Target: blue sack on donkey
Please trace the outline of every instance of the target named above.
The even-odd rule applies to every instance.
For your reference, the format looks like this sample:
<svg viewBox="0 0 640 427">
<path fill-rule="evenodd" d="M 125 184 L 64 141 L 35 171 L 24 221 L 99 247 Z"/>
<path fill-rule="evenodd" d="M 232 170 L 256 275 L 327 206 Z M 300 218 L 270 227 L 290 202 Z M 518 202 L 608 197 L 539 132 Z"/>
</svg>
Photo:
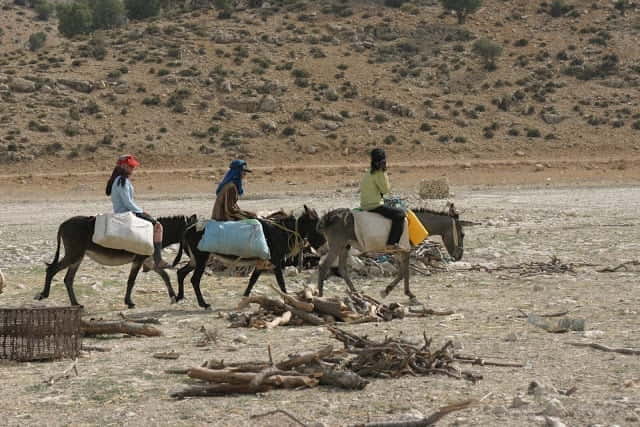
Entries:
<svg viewBox="0 0 640 427">
<path fill-rule="evenodd" d="M 211 220 L 206 222 L 204 233 L 197 247 L 199 251 L 235 256 L 242 258 L 251 258 L 270 259 L 270 253 L 261 224 L 258 220 L 252 219 L 237 221 L 217 221 Z"/>
</svg>

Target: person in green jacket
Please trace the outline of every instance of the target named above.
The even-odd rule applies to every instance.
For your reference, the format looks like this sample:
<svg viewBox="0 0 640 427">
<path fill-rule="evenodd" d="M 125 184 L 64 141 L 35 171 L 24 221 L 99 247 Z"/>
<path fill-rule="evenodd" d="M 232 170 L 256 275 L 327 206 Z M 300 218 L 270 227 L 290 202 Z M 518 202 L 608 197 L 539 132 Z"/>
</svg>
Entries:
<svg viewBox="0 0 640 427">
<path fill-rule="evenodd" d="M 405 214 L 402 210 L 384 205 L 383 195 L 390 193 L 390 186 L 388 176 L 386 172 L 387 168 L 386 163 L 386 154 L 384 150 L 379 147 L 371 151 L 371 165 L 370 170 L 363 176 L 360 186 L 360 207 L 364 210 L 377 213 L 392 221 L 391 228 L 387 242 L 388 249 L 393 250 L 399 249 L 399 243 L 404 227 Z"/>
</svg>

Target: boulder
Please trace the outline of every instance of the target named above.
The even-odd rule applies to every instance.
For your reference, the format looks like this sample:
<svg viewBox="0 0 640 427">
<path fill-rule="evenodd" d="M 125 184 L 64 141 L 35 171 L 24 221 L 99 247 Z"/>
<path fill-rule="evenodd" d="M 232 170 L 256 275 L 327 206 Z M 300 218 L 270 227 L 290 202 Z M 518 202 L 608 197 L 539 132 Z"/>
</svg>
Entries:
<svg viewBox="0 0 640 427">
<path fill-rule="evenodd" d="M 36 84 L 32 81 L 21 78 L 14 78 L 9 84 L 10 89 L 15 92 L 25 93 L 36 92 Z"/>
<path fill-rule="evenodd" d="M 57 83 L 68 87 L 76 91 L 84 93 L 88 93 L 92 92 L 95 87 L 92 82 L 84 80 L 57 79 Z"/>
<path fill-rule="evenodd" d="M 262 112 L 266 112 L 270 113 L 275 112 L 279 109 L 279 102 L 273 96 L 269 95 L 265 95 L 261 100 L 259 106 L 259 111 Z"/>
</svg>

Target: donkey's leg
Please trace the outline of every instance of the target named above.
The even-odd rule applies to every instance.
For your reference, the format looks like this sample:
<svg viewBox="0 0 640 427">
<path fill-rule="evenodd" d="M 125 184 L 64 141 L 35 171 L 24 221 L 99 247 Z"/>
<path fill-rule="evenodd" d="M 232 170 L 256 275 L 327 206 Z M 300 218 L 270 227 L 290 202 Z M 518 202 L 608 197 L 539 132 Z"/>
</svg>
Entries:
<svg viewBox="0 0 640 427">
<path fill-rule="evenodd" d="M 131 296 L 136 279 L 140 269 L 142 265 L 143 260 L 136 259 L 132 263 L 130 273 L 127 281 L 127 285 L 125 297 L 125 303 L 129 309 L 135 308 L 135 305 L 132 300 Z"/>
<path fill-rule="evenodd" d="M 405 295 L 409 297 L 410 301 L 410 305 L 419 305 L 419 302 L 415 295 L 411 292 L 410 287 L 410 255 L 411 254 L 407 253 L 402 255 L 401 268 L 401 272 L 403 276 L 404 280 L 404 289 Z"/>
<path fill-rule="evenodd" d="M 176 297 L 176 302 L 180 301 L 184 299 L 184 281 L 187 275 L 193 271 L 194 267 L 190 264 L 186 264 L 186 265 L 182 267 L 177 271 L 178 289 L 178 293 Z"/>
<path fill-rule="evenodd" d="M 167 289 L 172 305 L 176 302 L 176 296 L 171 284 L 170 278 L 169 276 L 164 269 L 160 268 L 154 268 L 154 270 L 163 280 Z"/>
<path fill-rule="evenodd" d="M 339 253 L 339 259 L 338 270 L 341 276 L 345 281 L 347 285 L 352 292 L 357 292 L 349 276 L 349 271 L 347 263 L 349 250 L 346 245 Z"/>
<path fill-rule="evenodd" d="M 250 294 L 254 286 L 262 272 L 262 270 L 255 268 L 253 271 L 251 276 L 247 287 L 244 292 L 243 296 L 246 297 L 250 296 Z"/>
<path fill-rule="evenodd" d="M 81 305 L 77 301 L 73 288 L 73 282 L 77 271 L 80 265 L 81 261 L 80 260 L 70 266 L 67 271 L 64 278 L 64 282 L 67 290 L 70 301 L 73 306 Z"/>
<path fill-rule="evenodd" d="M 207 304 L 202 295 L 200 288 L 200 284 L 202 276 L 205 270 L 209 254 L 200 252 L 201 253 L 195 253 L 194 255 L 196 267 L 192 276 L 191 281 L 199 306 L 205 309 L 210 309 L 210 304 Z"/>
<path fill-rule="evenodd" d="M 386 298 L 384 297 L 388 296 L 398 283 L 402 280 L 404 276 L 403 272 L 404 264 L 404 255 L 396 255 L 400 258 L 398 271 L 395 277 L 391 283 L 384 289 L 380 293 L 381 297 Z"/>
<path fill-rule="evenodd" d="M 282 268 L 281 269 L 279 266 L 274 269 L 274 273 L 278 284 L 282 292 L 287 293 L 285 285 L 285 280 L 284 280 Z"/>
<path fill-rule="evenodd" d="M 57 273 L 73 264 L 81 262 L 84 253 L 74 255 L 70 254 L 69 255 L 65 254 L 65 255 L 61 261 L 50 264 L 48 264 L 46 269 L 45 284 L 43 290 L 38 294 L 35 297 L 36 300 L 41 300 L 49 297 L 50 292 L 51 284 L 54 277 Z"/>
<path fill-rule="evenodd" d="M 339 253 L 339 249 L 335 247 L 329 246 L 329 251 L 326 256 L 323 262 L 320 264 L 318 272 L 318 290 L 319 296 L 323 296 L 323 282 L 328 276 L 331 266 L 337 257 Z"/>
</svg>

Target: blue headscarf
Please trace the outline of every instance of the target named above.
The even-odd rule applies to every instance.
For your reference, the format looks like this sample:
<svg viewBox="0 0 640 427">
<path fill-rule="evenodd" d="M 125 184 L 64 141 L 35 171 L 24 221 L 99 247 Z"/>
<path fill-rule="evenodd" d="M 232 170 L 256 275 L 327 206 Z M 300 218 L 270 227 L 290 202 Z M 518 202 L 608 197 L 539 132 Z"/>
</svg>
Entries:
<svg viewBox="0 0 640 427">
<path fill-rule="evenodd" d="M 216 196 L 228 182 L 232 182 L 235 184 L 239 195 L 243 195 L 244 190 L 242 184 L 242 173 L 244 169 L 246 169 L 247 163 L 243 160 L 234 160 L 229 164 L 229 169 L 224 176 L 222 180 L 219 184 L 216 190 Z"/>
</svg>

